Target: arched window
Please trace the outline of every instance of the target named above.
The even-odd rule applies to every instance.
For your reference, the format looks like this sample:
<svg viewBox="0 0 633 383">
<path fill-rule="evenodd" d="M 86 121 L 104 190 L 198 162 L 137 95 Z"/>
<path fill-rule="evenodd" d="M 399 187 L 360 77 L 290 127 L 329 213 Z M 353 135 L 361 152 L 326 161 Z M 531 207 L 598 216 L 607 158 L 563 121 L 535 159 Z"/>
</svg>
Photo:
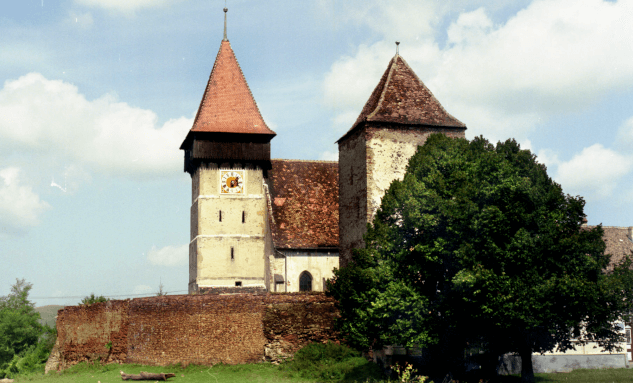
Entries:
<svg viewBox="0 0 633 383">
<path fill-rule="evenodd" d="M 303 271 L 305 272 L 302 272 L 299 279 L 299 283 L 300 291 L 312 291 L 312 281 L 313 279 L 311 275 L 308 271 Z"/>
</svg>

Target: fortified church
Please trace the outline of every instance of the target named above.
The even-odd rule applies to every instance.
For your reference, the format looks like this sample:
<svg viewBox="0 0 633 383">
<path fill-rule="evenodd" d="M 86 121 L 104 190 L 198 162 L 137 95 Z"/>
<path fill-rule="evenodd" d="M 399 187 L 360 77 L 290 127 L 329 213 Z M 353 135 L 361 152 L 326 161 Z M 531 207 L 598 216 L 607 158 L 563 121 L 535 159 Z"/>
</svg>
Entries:
<svg viewBox="0 0 633 383">
<path fill-rule="evenodd" d="M 466 125 L 448 113 L 398 53 L 392 58 L 374 90 L 353 125 L 338 141 L 339 162 L 270 159 L 270 145 L 276 134 L 265 124 L 226 35 L 226 7 L 225 16 L 224 36 L 192 127 L 180 147 L 184 152 L 184 169 L 192 179 L 191 231 L 189 253 L 189 293 L 207 293 L 324 291 L 326 280 L 333 276 L 333 268 L 346 265 L 351 260 L 351 249 L 364 246 L 362 237 L 379 206 L 383 195 L 393 180 L 403 178 L 409 159 L 430 134 L 439 132 L 452 137 L 465 137 Z M 633 248 L 631 228 L 605 228 L 606 251 L 621 257 Z"/>
<path fill-rule="evenodd" d="M 277 135 L 266 124 L 257 106 L 226 35 L 226 7 L 224 36 L 192 127 L 180 148 L 185 152 L 184 168 L 192 177 L 191 238 L 189 253 L 189 292 L 217 293 L 271 291 L 275 292 L 323 291 L 327 280 L 333 276 L 333 269 L 350 261 L 352 248 L 363 246 L 362 237 L 386 190 L 394 179 L 402 179 L 409 159 L 430 133 L 441 132 L 453 137 L 465 137 L 466 126 L 448 113 L 398 53 L 392 59 L 354 124 L 338 141 L 339 162 L 270 159 L 271 140 Z"/>
</svg>

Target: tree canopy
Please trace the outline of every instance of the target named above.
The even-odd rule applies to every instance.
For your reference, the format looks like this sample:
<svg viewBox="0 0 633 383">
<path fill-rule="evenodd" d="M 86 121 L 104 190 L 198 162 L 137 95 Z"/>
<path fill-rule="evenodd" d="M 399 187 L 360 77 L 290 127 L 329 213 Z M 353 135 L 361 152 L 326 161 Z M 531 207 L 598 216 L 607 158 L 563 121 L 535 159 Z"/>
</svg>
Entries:
<svg viewBox="0 0 633 383">
<path fill-rule="evenodd" d="M 55 341 L 55 329 L 39 324 L 40 314 L 35 310 L 34 305 L 28 298 L 32 285 L 23 279 L 17 279 L 15 284 L 11 288 L 11 292 L 8 296 L 0 297 L 0 378 L 14 375 L 18 373 L 30 371 L 36 368 L 42 368 L 47 359 Z"/>
<path fill-rule="evenodd" d="M 614 349 L 623 338 L 617 323 L 631 308 L 631 260 L 626 259 L 606 273 L 611 258 L 606 253 L 602 227 L 583 227 L 585 201 L 581 198 L 568 195 L 547 174 L 546 169 L 529 150 L 522 150 L 513 139 L 493 146 L 481 136 L 470 141 L 431 135 L 410 160 L 404 179 L 391 184 L 364 238 L 366 248 L 354 250 L 353 261 L 348 267 L 337 270 L 328 290 L 339 302 L 342 317 L 338 325 L 350 343 L 360 348 L 389 344 L 416 345 L 439 350 L 446 360 L 456 361 L 470 345 L 481 345 L 493 355 L 516 351 L 523 360 L 523 381 L 533 381 L 531 353 L 555 350 L 566 351 L 579 343 L 595 341 L 608 350 Z"/>
<path fill-rule="evenodd" d="M 104 295 L 97 296 L 93 293 L 90 294 L 90 295 L 83 298 L 79 304 L 82 305 L 90 305 L 96 303 L 106 302 L 110 300 L 110 299 L 103 296 Z"/>
</svg>

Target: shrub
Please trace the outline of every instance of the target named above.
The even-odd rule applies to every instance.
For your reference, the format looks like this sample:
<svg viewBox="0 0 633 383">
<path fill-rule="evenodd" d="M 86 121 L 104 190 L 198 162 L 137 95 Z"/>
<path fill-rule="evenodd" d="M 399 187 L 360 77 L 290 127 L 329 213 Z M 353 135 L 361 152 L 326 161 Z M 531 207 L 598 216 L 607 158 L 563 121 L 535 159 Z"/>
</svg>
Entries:
<svg viewBox="0 0 633 383">
<path fill-rule="evenodd" d="M 382 373 L 379 367 L 363 358 L 360 353 L 344 345 L 329 342 L 327 343 L 311 343 L 296 352 L 293 360 L 284 364 L 281 368 L 293 375 L 298 375 L 304 378 L 320 379 L 327 380 L 354 380 L 363 381 L 380 378 Z"/>
<path fill-rule="evenodd" d="M 89 305 L 94 303 L 105 302 L 111 300 L 107 298 L 102 295 L 101 296 L 97 296 L 93 293 L 91 293 L 91 295 L 84 297 L 80 303 L 82 305 Z"/>
</svg>

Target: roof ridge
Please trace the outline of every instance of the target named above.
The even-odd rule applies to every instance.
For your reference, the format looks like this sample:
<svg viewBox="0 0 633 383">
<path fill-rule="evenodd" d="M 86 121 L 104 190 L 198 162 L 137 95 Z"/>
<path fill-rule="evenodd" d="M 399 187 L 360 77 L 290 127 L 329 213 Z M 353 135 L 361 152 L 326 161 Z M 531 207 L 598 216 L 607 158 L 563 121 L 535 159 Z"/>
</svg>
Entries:
<svg viewBox="0 0 633 383">
<path fill-rule="evenodd" d="M 392 74 L 395 68 L 397 68 L 397 61 L 398 53 L 392 59 L 388 68 L 389 72 L 386 79 L 381 91 L 379 99 L 373 111 L 366 116 L 365 119 L 366 120 L 373 117 L 381 107 L 384 100 L 385 94 L 391 79 Z"/>
<path fill-rule="evenodd" d="M 228 40 L 223 40 L 215 60 L 197 112 L 191 130 L 193 132 L 230 133 L 275 135 L 275 132 L 270 129 L 264 119 L 230 43 Z"/>
<path fill-rule="evenodd" d="M 201 100 L 193 122 L 192 127 L 195 126 L 198 119 L 208 91 L 210 85 L 210 81 L 207 81 L 203 95 L 202 99 Z M 222 45 L 220 45 L 220 47 L 216 56 L 209 78 L 212 76 L 216 68 L 222 49 Z M 239 67 L 239 62 L 238 65 Z"/>
</svg>

